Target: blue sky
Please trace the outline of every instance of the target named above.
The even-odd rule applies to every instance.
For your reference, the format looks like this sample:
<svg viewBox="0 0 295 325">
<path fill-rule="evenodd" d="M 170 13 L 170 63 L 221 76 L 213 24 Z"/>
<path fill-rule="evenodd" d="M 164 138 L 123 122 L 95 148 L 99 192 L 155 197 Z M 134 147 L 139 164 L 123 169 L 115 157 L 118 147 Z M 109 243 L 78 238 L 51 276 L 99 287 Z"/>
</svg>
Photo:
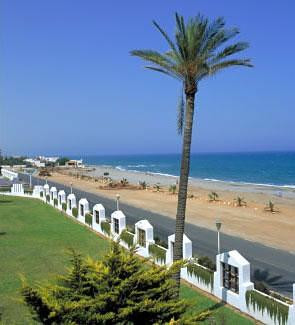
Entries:
<svg viewBox="0 0 295 325">
<path fill-rule="evenodd" d="M 192 147 L 193 152 L 282 150 L 295 150 L 295 134 L 294 130 L 295 112 L 295 47 L 294 38 L 295 22 L 294 18 L 295 4 L 293 0 L 272 1 L 260 0 L 237 1 L 227 0 L 200 1 L 194 0 L 146 1 L 48 0 L 1 0 L 1 65 L 0 148 L 7 154 L 92 154 L 171 153 L 180 152 L 181 139 L 176 132 L 176 106 L 181 87 L 177 81 L 144 69 L 142 61 L 129 55 L 129 50 L 146 48 L 166 50 L 168 46 L 152 25 L 153 18 L 171 34 L 174 30 L 174 14 L 176 10 L 187 18 L 200 12 L 212 18 L 224 16 L 229 26 L 239 26 L 241 33 L 238 39 L 250 42 L 251 46 L 244 55 L 253 59 L 254 69 L 241 68 L 231 69 L 201 84 L 197 95 L 195 123 Z"/>
</svg>

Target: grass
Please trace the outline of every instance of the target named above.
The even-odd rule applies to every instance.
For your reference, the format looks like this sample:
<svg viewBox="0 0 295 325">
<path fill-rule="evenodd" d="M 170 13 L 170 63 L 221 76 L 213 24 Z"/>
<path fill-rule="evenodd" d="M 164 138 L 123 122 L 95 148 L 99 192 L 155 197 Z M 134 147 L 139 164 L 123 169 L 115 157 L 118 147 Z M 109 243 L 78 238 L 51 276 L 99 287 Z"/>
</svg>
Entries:
<svg viewBox="0 0 295 325">
<path fill-rule="evenodd" d="M 109 241 L 101 238 L 92 232 L 86 227 L 81 226 L 62 213 L 50 206 L 37 200 L 31 199 L 0 196 L 0 258 L 1 262 L 0 273 L 0 311 L 2 315 L 2 324 L 34 324 L 28 309 L 21 301 L 20 290 L 21 285 L 20 274 L 24 275 L 30 284 L 36 281 L 47 282 L 53 281 L 56 275 L 64 272 L 68 264 L 68 257 L 67 252 L 69 248 L 73 248 L 84 255 L 99 259 L 108 250 Z M 187 312 L 192 313 L 204 310 L 211 309 L 217 321 L 225 318 L 227 325 L 236 324 L 246 325 L 254 323 L 236 312 L 206 296 L 182 284 L 180 296 L 191 301 L 191 306 Z"/>
</svg>

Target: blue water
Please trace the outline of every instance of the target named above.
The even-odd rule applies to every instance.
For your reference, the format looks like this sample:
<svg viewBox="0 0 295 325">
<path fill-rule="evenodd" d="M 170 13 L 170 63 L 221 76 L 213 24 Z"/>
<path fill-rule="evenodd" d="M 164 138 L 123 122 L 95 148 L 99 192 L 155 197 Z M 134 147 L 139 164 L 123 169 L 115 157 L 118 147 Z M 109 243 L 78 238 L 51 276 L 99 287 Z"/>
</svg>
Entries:
<svg viewBox="0 0 295 325">
<path fill-rule="evenodd" d="M 286 186 L 295 187 L 295 152 L 276 152 L 274 153 L 227 153 L 205 154 L 192 154 L 190 176 L 194 178 L 206 180 L 271 185 Z M 172 154 L 167 155 L 135 155 L 113 156 L 88 156 L 82 157 L 85 163 L 89 165 L 105 165 L 124 170 L 131 170 L 179 176 L 180 155 Z"/>
</svg>

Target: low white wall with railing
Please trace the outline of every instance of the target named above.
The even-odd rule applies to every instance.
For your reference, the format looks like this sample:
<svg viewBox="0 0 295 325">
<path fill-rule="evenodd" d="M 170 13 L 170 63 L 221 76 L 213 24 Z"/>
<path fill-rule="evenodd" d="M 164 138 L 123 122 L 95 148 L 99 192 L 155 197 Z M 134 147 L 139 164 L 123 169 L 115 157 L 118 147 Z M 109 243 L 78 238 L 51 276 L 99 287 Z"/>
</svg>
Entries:
<svg viewBox="0 0 295 325">
<path fill-rule="evenodd" d="M 13 180 L 18 178 L 18 173 L 15 172 L 5 168 L 2 168 L 1 171 L 2 176 L 6 178 L 7 178 L 12 181 Z"/>
<path fill-rule="evenodd" d="M 255 319 L 269 325 L 295 325 L 295 283 L 293 286 L 293 306 L 260 292 L 258 292 L 261 295 L 273 300 L 277 304 L 282 305 L 289 312 L 285 322 L 278 318 L 278 313 L 271 314 L 267 308 L 259 308 L 249 301 L 246 301 L 246 293 L 251 290 L 256 291 L 253 287 L 252 283 L 242 274 L 239 293 L 235 293 L 220 287 L 221 283 L 217 289 L 215 281 L 221 277 L 222 271 L 219 264 L 213 277 L 211 274 L 213 272 L 191 260 L 192 265 L 195 265 L 199 268 L 201 268 L 210 275 L 210 281 L 208 281 L 208 276 L 204 277 L 197 272 L 188 271 L 188 267 L 181 268 L 181 278 L 198 288 L 215 296 L 234 306 Z M 141 253 L 140 248 L 138 250 L 139 255 L 146 257 L 151 257 L 157 265 L 161 266 L 170 264 L 166 257 L 169 251 L 167 249 L 152 242 L 148 242 L 143 254 Z M 113 232 L 111 223 L 105 218 L 104 212 L 99 223 L 94 226 L 93 221 L 94 217 L 92 217 L 92 225 L 86 225 L 85 218 L 77 218 L 73 217 L 71 211 L 67 210 L 63 212 L 81 224 L 91 227 L 96 232 L 112 239 L 116 239 L 117 238 Z M 243 260 L 244 258 L 236 251 L 232 251 L 218 255 L 216 260 L 218 261 L 227 254 L 227 259 L 239 260 L 239 257 L 242 261 L 240 267 L 248 271 L 248 267 Z M 39 199 L 46 203 L 51 204 L 48 202 L 44 201 L 45 195 L 45 191 L 41 191 L 40 186 L 32 194 L 28 193 L 19 193 L 17 196 Z M 151 254 L 149 250 L 149 245 L 153 245 L 162 250 L 161 254 L 166 258 L 162 258 Z M 110 235 L 106 234 L 102 229 L 102 222 L 109 222 L 110 224 Z M 1 192 L 2 195 L 16 196 L 16 195 L 10 192 Z M 121 240 L 120 244 L 127 249 L 129 248 L 127 243 Z M 86 203 L 85 212 L 93 214 L 89 209 L 87 205 L 86 201 L 82 204 Z M 222 289 L 223 294 L 226 290 L 226 295 L 221 296 L 220 289 Z M 130 234 L 134 235 L 134 244 L 137 245 L 135 235 L 131 233 Z M 234 300 L 226 298 L 234 296 Z M 43 192 L 43 197 L 39 194 Z M 246 282 L 242 282 L 245 277 Z M 125 228 L 125 223 L 123 228 L 128 232 Z M 246 288 L 245 290 L 241 290 L 241 288 Z M 66 202 L 68 203 L 68 195 Z M 58 209 L 57 205 L 55 208 Z"/>
</svg>

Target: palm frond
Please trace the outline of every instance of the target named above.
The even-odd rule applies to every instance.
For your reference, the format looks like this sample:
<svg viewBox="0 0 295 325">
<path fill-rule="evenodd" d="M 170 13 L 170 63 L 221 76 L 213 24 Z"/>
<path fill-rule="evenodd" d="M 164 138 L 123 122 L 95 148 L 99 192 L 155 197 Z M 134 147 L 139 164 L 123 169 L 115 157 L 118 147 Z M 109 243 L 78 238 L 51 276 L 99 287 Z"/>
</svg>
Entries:
<svg viewBox="0 0 295 325">
<path fill-rule="evenodd" d="M 178 59 L 180 58 L 175 45 L 171 39 L 170 39 L 168 35 L 160 26 L 156 21 L 153 21 L 153 23 L 155 26 L 159 31 L 165 39 L 169 45 L 174 54 Z"/>
<path fill-rule="evenodd" d="M 216 63 L 221 60 L 227 57 L 242 51 L 248 48 L 249 47 L 249 43 L 245 42 L 238 42 L 238 43 L 230 45 L 226 47 L 220 52 L 216 54 L 210 62 L 210 64 Z"/>
<path fill-rule="evenodd" d="M 234 59 L 236 60 L 231 60 L 223 61 L 219 63 L 212 65 L 209 69 L 209 73 L 207 74 L 211 76 L 222 70 L 229 67 L 238 66 L 253 67 L 253 64 L 252 64 L 250 59 Z"/>
</svg>

